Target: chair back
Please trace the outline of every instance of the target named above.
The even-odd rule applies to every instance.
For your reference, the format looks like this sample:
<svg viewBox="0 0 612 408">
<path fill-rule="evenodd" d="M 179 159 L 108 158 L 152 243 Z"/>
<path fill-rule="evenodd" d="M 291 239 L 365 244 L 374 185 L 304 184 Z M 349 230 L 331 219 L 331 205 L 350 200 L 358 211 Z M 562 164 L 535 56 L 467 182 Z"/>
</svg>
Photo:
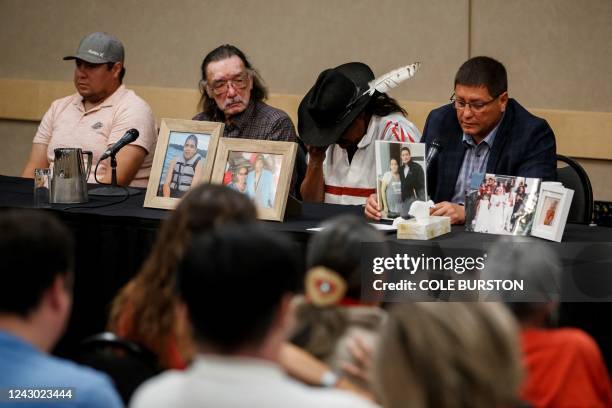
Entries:
<svg viewBox="0 0 612 408">
<path fill-rule="evenodd" d="M 589 224 L 592 222 L 594 204 L 592 187 L 588 175 L 582 166 L 576 161 L 568 157 L 561 155 L 557 155 L 557 181 L 561 181 L 564 187 L 574 190 L 574 194 L 567 221 L 568 223 Z"/>
<path fill-rule="evenodd" d="M 105 373 L 111 377 L 119 394 L 127 406 L 132 395 L 138 386 L 148 379 L 156 375 L 162 371 L 157 362 L 155 355 L 137 344 L 122 338 L 110 332 L 104 332 L 89 337 L 81 342 L 75 360 L 81 364 L 89 366 Z"/>
</svg>

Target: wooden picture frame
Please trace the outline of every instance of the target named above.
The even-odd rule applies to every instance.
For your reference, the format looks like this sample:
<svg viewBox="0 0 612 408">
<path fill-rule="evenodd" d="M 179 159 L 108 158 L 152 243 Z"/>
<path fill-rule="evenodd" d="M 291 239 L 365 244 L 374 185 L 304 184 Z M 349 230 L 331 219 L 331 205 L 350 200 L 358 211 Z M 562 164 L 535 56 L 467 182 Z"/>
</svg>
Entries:
<svg viewBox="0 0 612 408">
<path fill-rule="evenodd" d="M 264 220 L 282 221 L 285 214 L 298 144 L 291 142 L 269 141 L 245 139 L 221 138 L 217 151 L 211 183 L 227 185 L 231 188 L 249 195 L 253 200 L 257 209 L 258 218 Z"/>
<path fill-rule="evenodd" d="M 203 182 L 210 182 L 213 167 L 219 140 L 223 133 L 224 123 L 199 121 L 163 118 L 161 124 L 144 203 L 144 207 L 167 209 L 174 209 L 183 195 L 193 186 Z"/>
<path fill-rule="evenodd" d="M 530 235 L 545 239 L 560 242 L 562 238 L 573 196 L 574 190 L 564 188 L 560 182 L 542 182 L 538 202 L 536 210 L 534 223 Z"/>
</svg>

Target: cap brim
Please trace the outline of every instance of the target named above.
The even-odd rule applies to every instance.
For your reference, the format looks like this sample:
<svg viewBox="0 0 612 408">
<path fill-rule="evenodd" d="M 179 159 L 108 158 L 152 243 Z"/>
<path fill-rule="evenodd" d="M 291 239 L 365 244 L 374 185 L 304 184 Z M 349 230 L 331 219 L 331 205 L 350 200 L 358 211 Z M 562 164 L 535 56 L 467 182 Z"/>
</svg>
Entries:
<svg viewBox="0 0 612 408">
<path fill-rule="evenodd" d="M 77 55 L 67 56 L 63 57 L 63 60 L 71 60 L 78 59 L 91 63 L 96 64 L 100 64 L 104 63 L 113 62 L 106 59 L 101 58 L 94 55 L 88 54 L 75 54 Z"/>
</svg>

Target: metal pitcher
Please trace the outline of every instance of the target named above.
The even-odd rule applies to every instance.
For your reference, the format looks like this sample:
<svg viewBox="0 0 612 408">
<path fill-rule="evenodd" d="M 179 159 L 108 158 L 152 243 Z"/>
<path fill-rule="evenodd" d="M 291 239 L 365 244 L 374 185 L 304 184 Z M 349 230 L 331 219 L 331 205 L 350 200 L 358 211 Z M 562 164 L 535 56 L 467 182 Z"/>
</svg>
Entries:
<svg viewBox="0 0 612 408">
<path fill-rule="evenodd" d="M 51 203 L 63 203 L 67 204 L 88 202 L 87 182 L 91 168 L 93 155 L 91 151 L 83 151 L 79 148 L 55 148 L 54 155 L 53 176 L 51 180 Z M 88 155 L 86 170 L 83 159 L 83 155 Z"/>
</svg>

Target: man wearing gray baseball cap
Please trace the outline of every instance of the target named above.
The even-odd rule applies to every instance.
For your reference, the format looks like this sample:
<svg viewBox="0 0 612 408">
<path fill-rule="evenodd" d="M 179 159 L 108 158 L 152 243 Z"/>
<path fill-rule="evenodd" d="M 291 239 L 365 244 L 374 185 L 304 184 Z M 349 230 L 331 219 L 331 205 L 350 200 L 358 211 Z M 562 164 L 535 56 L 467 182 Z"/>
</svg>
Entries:
<svg viewBox="0 0 612 408">
<path fill-rule="evenodd" d="M 76 147 L 93 152 L 93 166 L 95 167 L 104 151 L 120 139 L 128 129 L 136 128 L 140 135 L 134 142 L 124 147 L 117 155 L 117 180 L 120 185 L 128 185 L 146 188 L 151 167 L 157 136 L 154 116 L 149 105 L 132 91 L 127 89 L 122 83 L 125 72 L 124 62 L 125 54 L 123 44 L 114 36 L 101 32 L 94 32 L 83 38 L 74 54 L 64 57 L 63 60 L 75 60 L 74 83 L 77 93 L 54 101 L 42 120 L 33 141 L 33 145 L 30 157 L 22 173 L 22 177 L 32 177 L 35 168 L 45 168 L 53 165 L 54 149 L 58 147 Z M 97 173 L 98 180 L 103 183 L 110 183 L 111 179 L 110 164 L 108 159 L 100 162 Z M 96 183 L 93 171 L 88 182 Z"/>
</svg>

